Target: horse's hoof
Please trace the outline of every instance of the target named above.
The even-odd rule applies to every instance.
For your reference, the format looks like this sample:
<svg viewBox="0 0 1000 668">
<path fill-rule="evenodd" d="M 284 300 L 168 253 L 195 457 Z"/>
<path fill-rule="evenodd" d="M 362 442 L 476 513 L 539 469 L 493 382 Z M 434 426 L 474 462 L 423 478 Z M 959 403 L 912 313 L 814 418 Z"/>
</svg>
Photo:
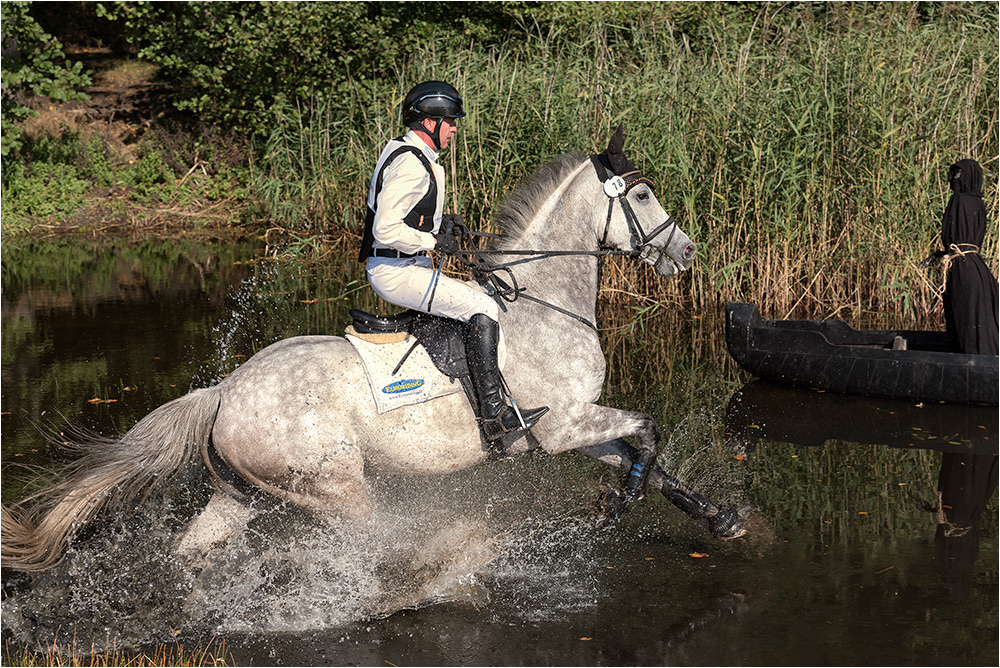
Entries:
<svg viewBox="0 0 1000 668">
<path fill-rule="evenodd" d="M 747 530 L 744 525 L 744 520 L 735 508 L 721 510 L 715 515 L 707 519 L 708 523 L 709 529 L 713 536 L 720 539 L 732 539 L 737 538 L 746 534 Z"/>
<path fill-rule="evenodd" d="M 592 515 L 595 525 L 599 528 L 605 528 L 611 526 L 623 515 L 627 512 L 629 505 L 624 497 L 614 490 L 609 488 L 604 491 L 596 500 Z"/>
</svg>

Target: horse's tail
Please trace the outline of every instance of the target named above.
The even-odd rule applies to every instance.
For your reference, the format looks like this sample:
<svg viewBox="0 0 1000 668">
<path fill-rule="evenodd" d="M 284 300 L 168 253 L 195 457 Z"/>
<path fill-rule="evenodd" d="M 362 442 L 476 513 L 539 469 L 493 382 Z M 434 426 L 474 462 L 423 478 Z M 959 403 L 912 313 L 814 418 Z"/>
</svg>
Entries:
<svg viewBox="0 0 1000 668">
<path fill-rule="evenodd" d="M 89 438 L 70 447 L 84 454 L 58 472 L 60 481 L 25 499 L 11 508 L 2 507 L 2 539 L 0 543 L 3 566 L 28 571 L 40 571 L 50 568 L 59 562 L 74 535 L 91 521 L 106 504 L 120 505 L 145 496 L 154 485 L 161 484 L 197 458 L 208 442 L 219 406 L 220 394 L 217 386 L 194 391 L 155 409 L 119 439 Z"/>
</svg>

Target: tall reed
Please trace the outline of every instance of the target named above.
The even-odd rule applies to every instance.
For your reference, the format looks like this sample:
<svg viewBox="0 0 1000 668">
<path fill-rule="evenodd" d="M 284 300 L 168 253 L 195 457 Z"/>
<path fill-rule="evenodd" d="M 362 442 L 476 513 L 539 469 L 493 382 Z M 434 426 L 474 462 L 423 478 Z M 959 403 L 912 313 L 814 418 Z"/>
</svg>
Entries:
<svg viewBox="0 0 1000 668">
<path fill-rule="evenodd" d="M 703 21 L 696 39 L 679 28 L 672 15 L 648 6 L 648 19 L 621 26 L 595 12 L 588 25 L 554 23 L 526 30 L 526 38 L 502 47 L 469 46 L 461 51 L 437 51 L 432 43 L 400 65 L 400 80 L 388 83 L 357 82 L 336 107 L 291 108 L 275 129 L 254 183 L 266 217 L 281 226 L 308 227 L 339 236 L 358 236 L 370 171 L 384 142 L 400 132 L 397 107 L 410 83 L 432 77 L 451 81 L 465 94 L 467 115 L 443 159 L 450 172 L 449 209 L 461 210 L 477 227 L 488 228 L 492 211 L 517 182 L 550 157 L 568 151 L 599 152 L 618 123 L 626 125 L 626 148 L 635 164 L 658 183 L 658 199 L 702 247 L 693 272 L 679 281 L 663 281 L 642 268 L 624 264 L 606 273 L 607 300 L 616 301 L 640 293 L 704 312 L 730 300 L 754 301 L 776 318 L 800 314 L 851 316 L 891 312 L 909 318 L 938 310 L 940 276 L 918 268 L 919 262 L 936 246 L 941 214 L 950 192 L 944 178 L 949 163 L 973 156 L 985 167 L 987 209 L 995 215 L 998 206 L 997 21 L 981 10 L 953 17 L 921 17 L 916 5 L 835 6 L 820 17 L 809 5 L 762 5 L 756 17 L 722 11 Z M 996 226 L 992 226 L 983 251 L 996 270 Z"/>
</svg>

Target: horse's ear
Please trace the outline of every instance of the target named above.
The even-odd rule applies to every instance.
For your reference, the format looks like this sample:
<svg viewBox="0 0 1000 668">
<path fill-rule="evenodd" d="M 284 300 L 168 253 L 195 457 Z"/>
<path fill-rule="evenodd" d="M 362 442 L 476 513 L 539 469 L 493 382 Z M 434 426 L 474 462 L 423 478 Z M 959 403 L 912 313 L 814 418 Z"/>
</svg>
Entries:
<svg viewBox="0 0 1000 668">
<path fill-rule="evenodd" d="M 611 139 L 605 153 L 609 163 L 614 173 L 620 175 L 626 174 L 636 170 L 624 155 L 623 148 L 624 141 L 623 128 L 620 124 Z"/>
<path fill-rule="evenodd" d="M 624 138 L 623 133 L 623 126 L 619 125 L 617 129 L 610 139 L 606 152 L 609 156 L 615 154 L 619 154 L 623 153 Z"/>
</svg>

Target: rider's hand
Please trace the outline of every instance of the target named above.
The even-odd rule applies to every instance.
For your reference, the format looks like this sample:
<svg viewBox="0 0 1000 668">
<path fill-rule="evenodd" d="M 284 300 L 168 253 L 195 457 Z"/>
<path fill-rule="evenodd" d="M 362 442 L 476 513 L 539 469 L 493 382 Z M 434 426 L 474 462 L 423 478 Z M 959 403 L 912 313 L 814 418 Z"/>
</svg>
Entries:
<svg viewBox="0 0 1000 668">
<path fill-rule="evenodd" d="M 441 229 L 447 233 L 453 234 L 455 236 L 466 236 L 469 231 L 465 223 L 464 218 L 461 214 L 453 213 L 442 215 L 442 220 Z"/>
<path fill-rule="evenodd" d="M 458 240 L 451 234 L 443 232 L 434 235 L 436 241 L 434 250 L 444 253 L 453 253 L 459 250 Z"/>
</svg>

